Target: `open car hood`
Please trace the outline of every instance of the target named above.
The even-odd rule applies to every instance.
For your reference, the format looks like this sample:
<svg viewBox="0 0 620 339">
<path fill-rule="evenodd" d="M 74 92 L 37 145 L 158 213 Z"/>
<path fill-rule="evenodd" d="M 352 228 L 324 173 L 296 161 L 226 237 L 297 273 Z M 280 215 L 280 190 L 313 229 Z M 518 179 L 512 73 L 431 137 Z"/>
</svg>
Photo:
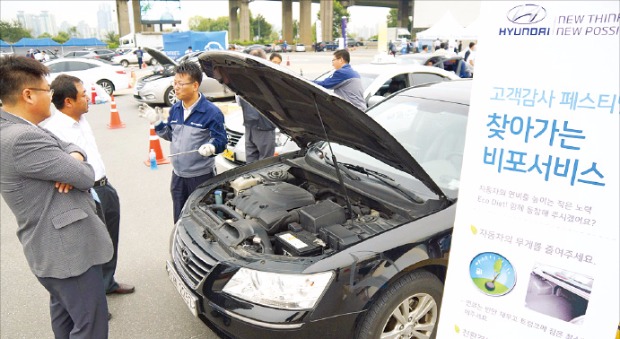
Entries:
<svg viewBox="0 0 620 339">
<path fill-rule="evenodd" d="M 390 134 L 374 120 L 348 102 L 283 67 L 273 64 L 267 60 L 236 52 L 222 51 L 207 51 L 199 57 L 201 68 L 206 75 L 226 85 L 251 104 L 270 120 L 284 133 L 288 135 L 301 147 L 317 141 L 329 141 L 348 146 L 368 154 L 396 168 L 414 176 L 440 197 L 445 198 L 445 194 L 404 147 Z"/>
<path fill-rule="evenodd" d="M 177 66 L 177 63 L 163 52 L 156 49 L 153 49 L 148 47 L 144 47 L 144 50 L 161 65 L 172 65 Z"/>
</svg>

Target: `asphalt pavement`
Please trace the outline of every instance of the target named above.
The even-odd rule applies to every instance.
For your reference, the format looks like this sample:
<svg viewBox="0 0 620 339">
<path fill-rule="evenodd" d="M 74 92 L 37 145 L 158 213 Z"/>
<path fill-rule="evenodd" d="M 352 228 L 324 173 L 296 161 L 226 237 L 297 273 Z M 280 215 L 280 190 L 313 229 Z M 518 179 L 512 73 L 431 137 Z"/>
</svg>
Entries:
<svg viewBox="0 0 620 339">
<path fill-rule="evenodd" d="M 109 309 L 112 314 L 109 331 L 109 338 L 218 338 L 202 321 L 192 315 L 168 278 L 165 267 L 168 258 L 170 233 L 173 227 L 172 207 L 169 189 L 172 165 L 159 165 L 157 170 L 152 170 L 143 163 L 148 159 L 149 145 L 149 123 L 138 115 L 138 102 L 133 99 L 132 90 L 121 90 L 114 96 L 121 121 L 125 124 L 124 128 L 112 129 L 108 128 L 111 118 L 111 103 L 92 105 L 86 116 L 92 127 L 106 167 L 107 177 L 118 192 L 121 204 L 121 219 L 118 264 L 116 275 L 117 281 L 136 285 L 136 290 L 134 294 L 108 296 Z M 0 338 L 53 338 L 49 313 L 49 295 L 30 271 L 16 234 L 17 226 L 15 218 L 4 201 L 0 198 Z M 302 53 L 284 53 L 284 65 L 311 78 L 331 69 L 332 52 L 306 52 Z M 352 52 L 352 64 L 369 62 L 376 53 L 369 49 L 359 48 Z M 169 154 L 169 143 L 160 139 L 164 155 Z M 147 70 L 137 70 L 137 76 L 146 74 Z"/>
</svg>

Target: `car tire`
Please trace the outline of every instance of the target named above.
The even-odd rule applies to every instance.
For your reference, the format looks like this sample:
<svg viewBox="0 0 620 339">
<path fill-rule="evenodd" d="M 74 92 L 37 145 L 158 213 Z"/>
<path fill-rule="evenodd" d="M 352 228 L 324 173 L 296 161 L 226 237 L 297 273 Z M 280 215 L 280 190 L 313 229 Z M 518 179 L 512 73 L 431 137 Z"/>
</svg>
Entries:
<svg viewBox="0 0 620 339">
<path fill-rule="evenodd" d="M 108 80 L 100 80 L 96 83 L 99 85 L 103 88 L 108 95 L 112 95 L 114 91 L 114 86 L 112 82 Z"/>
<path fill-rule="evenodd" d="M 405 275 L 389 286 L 374 303 L 365 315 L 358 328 L 356 338 L 363 339 L 377 339 L 387 335 L 394 338 L 401 336 L 406 338 L 417 337 L 414 333 L 433 339 L 436 337 L 438 319 L 443 291 L 443 283 L 434 275 L 426 271 L 416 271 Z M 406 323 L 402 324 L 394 314 L 405 316 Z M 415 318 L 413 314 L 423 310 L 423 314 L 419 315 Z"/>
<path fill-rule="evenodd" d="M 121 60 L 120 64 L 124 67 L 127 68 L 129 66 L 129 62 L 126 60 Z"/>
<path fill-rule="evenodd" d="M 173 87 L 171 86 L 165 91 L 164 98 L 164 104 L 169 107 L 173 105 L 177 102 L 178 99 L 176 97 L 175 92 Z"/>
</svg>

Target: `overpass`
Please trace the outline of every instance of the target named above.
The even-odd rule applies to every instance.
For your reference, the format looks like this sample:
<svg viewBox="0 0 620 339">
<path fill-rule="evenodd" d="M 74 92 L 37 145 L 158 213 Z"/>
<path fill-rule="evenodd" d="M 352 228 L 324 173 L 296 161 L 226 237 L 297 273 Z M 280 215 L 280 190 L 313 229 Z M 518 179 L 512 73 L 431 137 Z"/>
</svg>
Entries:
<svg viewBox="0 0 620 339">
<path fill-rule="evenodd" d="M 269 1 L 279 1 L 282 5 L 282 38 L 287 41 L 293 42 L 293 21 L 292 2 L 299 2 L 299 38 L 299 42 L 308 45 L 312 45 L 312 30 L 311 3 L 320 3 L 320 12 L 322 37 L 316 37 L 321 41 L 332 41 L 333 4 L 333 0 L 265 0 Z M 251 41 L 249 3 L 255 0 L 228 0 L 229 6 L 229 40 Z M 397 27 L 411 27 L 409 17 L 412 13 L 415 4 L 414 0 L 339 0 L 344 7 L 357 6 L 367 6 L 397 8 L 398 12 Z M 128 0 L 116 0 L 117 13 L 120 37 L 130 33 L 129 23 Z M 132 4 L 134 28 L 136 32 L 143 32 L 154 31 L 154 27 L 149 27 L 141 24 L 139 0 L 132 0 Z"/>
</svg>

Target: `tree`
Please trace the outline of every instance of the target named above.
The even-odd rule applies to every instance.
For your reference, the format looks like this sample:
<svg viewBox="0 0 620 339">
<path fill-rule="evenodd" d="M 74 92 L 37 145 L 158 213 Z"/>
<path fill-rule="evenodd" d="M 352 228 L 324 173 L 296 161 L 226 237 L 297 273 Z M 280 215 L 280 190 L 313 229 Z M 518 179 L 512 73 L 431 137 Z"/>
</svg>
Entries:
<svg viewBox="0 0 620 339">
<path fill-rule="evenodd" d="M 15 20 L 11 22 L 7 21 L 0 21 L 0 39 L 4 41 L 9 43 L 13 43 L 18 41 L 22 38 L 32 38 L 30 31 L 21 26 L 22 25 Z"/>
<path fill-rule="evenodd" d="M 51 34 L 47 32 L 45 32 L 43 33 L 36 38 L 52 38 Z"/>
<path fill-rule="evenodd" d="M 390 9 L 389 13 L 387 17 L 387 27 L 398 27 L 398 10 L 396 9 Z"/>
<path fill-rule="evenodd" d="M 206 18 L 199 16 L 194 16 L 189 19 L 189 23 L 188 23 L 190 30 L 199 31 L 224 31 L 228 30 L 229 24 L 229 17 L 219 17 L 216 19 Z"/>
<path fill-rule="evenodd" d="M 68 31 L 67 33 L 68 33 L 70 37 L 79 37 L 79 35 L 77 31 L 77 27 L 75 26 L 71 26 Z"/>
<path fill-rule="evenodd" d="M 272 25 L 267 22 L 263 16 L 260 14 L 254 19 L 250 14 L 251 35 L 259 38 L 257 39 L 262 40 L 265 38 L 270 36 L 272 32 Z"/>
<path fill-rule="evenodd" d="M 62 44 L 69 40 L 71 37 L 68 32 L 60 31 L 56 36 L 51 39 L 61 44 Z"/>
<path fill-rule="evenodd" d="M 105 42 L 109 45 L 107 46 L 111 49 L 117 48 L 119 44 L 119 35 L 117 34 L 113 31 L 108 31 L 104 36 Z"/>
</svg>

